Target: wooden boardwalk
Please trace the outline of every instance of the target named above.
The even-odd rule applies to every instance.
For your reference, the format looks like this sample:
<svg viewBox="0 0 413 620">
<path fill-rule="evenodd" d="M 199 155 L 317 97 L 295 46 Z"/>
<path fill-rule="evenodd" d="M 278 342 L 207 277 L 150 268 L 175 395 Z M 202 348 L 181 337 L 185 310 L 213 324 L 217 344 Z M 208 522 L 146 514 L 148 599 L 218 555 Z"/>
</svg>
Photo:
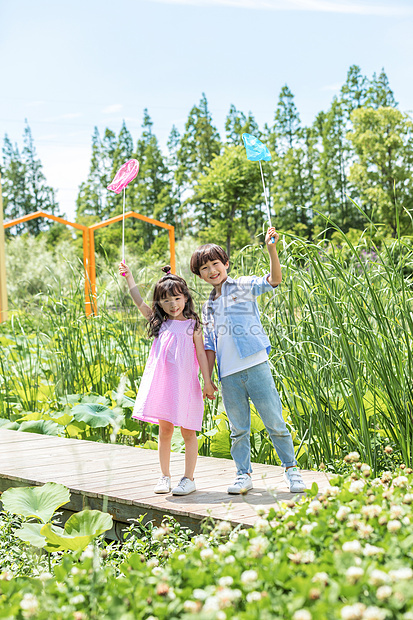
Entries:
<svg viewBox="0 0 413 620">
<path fill-rule="evenodd" d="M 195 474 L 197 491 L 185 497 L 153 494 L 153 488 L 159 475 L 158 455 L 156 451 L 139 448 L 107 444 L 0 429 L 0 493 L 10 487 L 40 485 L 47 482 L 57 482 L 69 487 L 71 494 L 71 502 L 65 506 L 64 518 L 86 506 L 96 510 L 105 507 L 114 519 L 115 527 L 110 537 L 118 538 L 121 530 L 129 524 L 129 520 L 146 513 L 146 519 L 159 523 L 165 515 L 171 515 L 184 525 L 198 532 L 202 520 L 209 516 L 219 520 L 228 520 L 235 524 L 252 525 L 256 518 L 256 505 L 273 505 L 276 501 L 268 489 L 274 489 L 279 502 L 299 496 L 289 493 L 283 479 L 283 468 L 253 463 L 253 475 L 254 487 L 245 497 L 226 494 L 226 487 L 233 482 L 235 471 L 233 460 L 199 456 Z M 171 453 L 171 471 L 173 484 L 177 484 L 184 470 L 184 454 Z M 303 478 L 310 487 L 314 480 L 322 491 L 329 484 L 326 475 L 321 472 L 303 471 Z"/>
</svg>

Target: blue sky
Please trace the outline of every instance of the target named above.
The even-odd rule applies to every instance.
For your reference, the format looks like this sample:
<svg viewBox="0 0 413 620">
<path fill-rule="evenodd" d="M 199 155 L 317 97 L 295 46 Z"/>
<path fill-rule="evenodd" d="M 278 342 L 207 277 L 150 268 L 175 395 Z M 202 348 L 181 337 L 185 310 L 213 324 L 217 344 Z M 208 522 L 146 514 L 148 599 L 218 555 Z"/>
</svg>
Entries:
<svg viewBox="0 0 413 620">
<path fill-rule="evenodd" d="M 0 0 L 0 56 L 2 60 L 2 84 L 0 102 L 0 138 L 6 134 L 21 146 L 25 117 L 29 122 L 48 183 L 57 189 L 61 211 L 74 218 L 78 186 L 88 176 L 91 137 L 95 124 L 103 131 L 106 126 L 118 132 L 124 118 L 135 140 L 139 137 L 144 107 L 148 109 L 154 123 L 154 130 L 163 148 L 173 123 L 182 131 L 189 111 L 205 91 L 215 124 L 223 135 L 225 118 L 231 103 L 244 112 L 252 111 L 260 125 L 272 122 L 280 88 L 287 83 L 292 91 L 303 123 L 311 123 L 319 110 L 326 109 L 344 81 L 350 64 L 358 64 L 368 77 L 384 67 L 402 111 L 413 111 L 413 0 L 115 0 L 71 0 L 65 3 L 54 0 Z"/>
</svg>

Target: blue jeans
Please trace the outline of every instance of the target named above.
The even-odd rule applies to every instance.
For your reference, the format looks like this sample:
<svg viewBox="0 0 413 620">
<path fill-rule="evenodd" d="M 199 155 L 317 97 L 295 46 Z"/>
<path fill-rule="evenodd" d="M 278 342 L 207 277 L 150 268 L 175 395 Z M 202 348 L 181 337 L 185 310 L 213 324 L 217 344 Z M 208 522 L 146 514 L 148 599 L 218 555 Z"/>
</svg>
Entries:
<svg viewBox="0 0 413 620">
<path fill-rule="evenodd" d="M 231 453 L 237 468 L 237 474 L 251 473 L 250 434 L 251 419 L 249 399 L 253 402 L 266 428 L 283 467 L 289 467 L 297 464 L 291 435 L 287 428 L 282 415 L 282 407 L 279 395 L 275 386 L 268 362 L 265 362 L 222 378 L 221 382 L 223 403 L 230 423 L 232 444 Z"/>
</svg>

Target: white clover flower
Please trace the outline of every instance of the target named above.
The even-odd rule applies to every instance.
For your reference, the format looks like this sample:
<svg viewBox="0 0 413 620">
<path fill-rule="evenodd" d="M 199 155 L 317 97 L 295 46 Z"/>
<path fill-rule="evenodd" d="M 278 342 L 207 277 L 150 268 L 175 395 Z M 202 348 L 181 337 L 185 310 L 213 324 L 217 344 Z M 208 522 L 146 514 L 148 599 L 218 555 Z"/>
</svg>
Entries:
<svg viewBox="0 0 413 620">
<path fill-rule="evenodd" d="M 232 529 L 231 523 L 227 521 L 221 521 L 217 526 L 216 528 L 219 533 L 219 534 L 226 535 L 230 533 Z"/>
<path fill-rule="evenodd" d="M 288 558 L 295 564 L 301 564 L 302 562 L 303 555 L 301 551 L 297 551 L 297 552 L 288 554 Z"/>
<path fill-rule="evenodd" d="M 264 533 L 270 531 L 271 527 L 269 523 L 266 519 L 260 518 L 259 518 L 255 521 L 254 525 L 254 529 L 258 532 Z"/>
<path fill-rule="evenodd" d="M 189 600 L 185 600 L 183 604 L 184 610 L 190 613 L 195 613 L 199 612 L 199 610 L 200 606 L 198 602 Z"/>
<path fill-rule="evenodd" d="M 269 541 L 265 538 L 261 536 L 257 536 L 250 541 L 250 552 L 252 556 L 256 558 L 263 556 L 269 545 Z"/>
<path fill-rule="evenodd" d="M 410 517 L 406 515 L 402 520 L 402 524 L 407 526 L 410 525 Z"/>
<path fill-rule="evenodd" d="M 393 486 L 404 488 L 407 487 L 409 482 L 407 477 L 402 475 L 393 479 Z"/>
<path fill-rule="evenodd" d="M 301 531 L 305 534 L 310 534 L 313 529 L 318 525 L 317 523 L 313 522 L 314 523 L 303 524 L 301 528 Z"/>
<path fill-rule="evenodd" d="M 402 567 L 402 568 L 391 570 L 389 572 L 389 576 L 392 582 L 403 581 L 407 581 L 413 579 L 413 570 L 409 567 Z"/>
<path fill-rule="evenodd" d="M 384 483 L 388 483 L 392 481 L 392 474 L 390 471 L 386 471 L 382 473 L 381 478 L 381 482 Z"/>
<path fill-rule="evenodd" d="M 226 557 L 224 561 L 227 564 L 231 564 L 235 562 L 235 557 L 232 555 L 230 555 Z"/>
<path fill-rule="evenodd" d="M 256 602 L 260 600 L 261 600 L 261 593 L 257 591 L 252 591 L 247 594 L 246 597 L 247 602 Z"/>
<path fill-rule="evenodd" d="M 266 506 L 262 505 L 258 505 L 255 507 L 255 511 L 258 516 L 265 516 L 268 514 L 268 510 Z"/>
<path fill-rule="evenodd" d="M 39 602 L 36 596 L 30 593 L 25 593 L 20 603 L 20 606 L 22 610 L 22 614 L 24 618 L 31 618 L 36 616 L 39 606 Z"/>
<path fill-rule="evenodd" d="M 325 585 L 327 585 L 329 582 L 329 575 L 325 572 L 319 572 L 315 574 L 312 579 L 312 582 L 317 583 L 321 583 Z"/>
<path fill-rule="evenodd" d="M 207 599 L 208 595 L 206 591 L 202 589 L 198 588 L 197 588 L 193 590 L 193 597 L 198 600 L 203 601 Z"/>
<path fill-rule="evenodd" d="M 360 567 L 354 566 L 352 566 L 347 569 L 346 573 L 346 577 L 347 581 L 351 584 L 355 584 L 364 574 L 364 570 Z"/>
<path fill-rule="evenodd" d="M 404 514 L 404 509 L 402 506 L 394 504 L 390 508 L 390 519 L 397 519 L 401 518 Z"/>
<path fill-rule="evenodd" d="M 362 515 L 368 519 L 374 518 L 378 517 L 381 513 L 382 511 L 382 507 L 376 504 L 370 504 L 372 505 L 367 505 L 362 507 L 361 510 Z"/>
<path fill-rule="evenodd" d="M 387 583 L 389 580 L 389 575 L 385 572 L 378 569 L 373 569 L 371 572 L 368 580 L 370 585 L 377 586 Z"/>
<path fill-rule="evenodd" d="M 402 525 L 400 521 L 396 519 L 397 520 L 391 520 L 387 523 L 387 527 L 388 531 L 392 533 L 396 532 L 401 529 Z"/>
<path fill-rule="evenodd" d="M 342 545 L 342 549 L 344 553 L 345 552 L 357 554 L 361 553 L 362 549 L 360 542 L 357 540 L 350 540 L 352 541 L 347 541 Z"/>
<path fill-rule="evenodd" d="M 222 609 L 231 606 L 234 599 L 234 591 L 229 588 L 225 587 L 222 587 L 217 590 L 216 594 L 216 598 L 218 599 L 219 604 L 219 608 Z"/>
<path fill-rule="evenodd" d="M 252 570 L 247 570 L 242 573 L 241 576 L 241 582 L 245 584 L 250 584 L 254 582 L 258 579 L 258 574 L 255 570 L 251 569 Z"/>
<path fill-rule="evenodd" d="M 209 613 L 218 612 L 220 608 L 220 602 L 217 596 L 209 596 L 205 601 L 203 608 L 204 613 Z"/>
<path fill-rule="evenodd" d="M 205 536 L 201 535 L 198 535 L 193 538 L 193 542 L 194 546 L 200 549 L 204 548 L 205 547 L 207 542 Z"/>
<path fill-rule="evenodd" d="M 363 613 L 367 607 L 361 603 L 354 603 L 356 604 L 344 606 L 341 610 L 341 618 L 344 620 L 361 620 L 363 617 Z"/>
<path fill-rule="evenodd" d="M 308 610 L 304 609 L 301 609 L 296 611 L 293 615 L 293 620 L 312 620 L 312 615 Z"/>
<path fill-rule="evenodd" d="M 377 598 L 380 600 L 384 600 L 389 598 L 392 594 L 392 589 L 390 586 L 386 585 L 382 585 L 377 589 L 376 594 Z"/>
<path fill-rule="evenodd" d="M 202 549 L 200 553 L 200 556 L 202 560 L 206 560 L 210 559 L 214 557 L 214 553 L 212 549 L 210 548 L 204 548 L 206 549 Z"/>
<path fill-rule="evenodd" d="M 152 530 L 152 538 L 155 540 L 161 540 L 163 539 L 165 535 L 165 531 L 163 527 L 157 527 Z"/>
<path fill-rule="evenodd" d="M 232 585 L 233 583 L 233 577 L 231 576 L 222 576 L 218 581 L 219 586 L 223 587 L 227 587 Z"/>
<path fill-rule="evenodd" d="M 313 563 L 315 560 L 315 552 L 312 550 L 308 550 L 303 552 L 302 563 L 305 564 Z"/>
<path fill-rule="evenodd" d="M 360 459 L 360 454 L 357 452 L 355 451 L 350 453 L 344 457 L 345 462 L 350 463 L 354 463 L 359 461 Z"/>
<path fill-rule="evenodd" d="M 186 556 L 185 554 L 181 554 L 178 556 L 178 560 L 182 561 L 186 560 Z"/>
<path fill-rule="evenodd" d="M 365 539 L 370 537 L 374 531 L 373 527 L 371 525 L 361 522 L 360 521 L 357 525 L 357 529 L 360 536 Z"/>
<path fill-rule="evenodd" d="M 94 551 L 93 546 L 89 545 L 84 549 L 84 550 L 81 555 L 81 560 L 90 559 L 94 557 Z"/>
<path fill-rule="evenodd" d="M 364 548 L 363 551 L 363 555 L 366 557 L 377 555 L 381 553 L 384 553 L 384 549 L 367 543 Z"/>
<path fill-rule="evenodd" d="M 406 493 L 403 498 L 403 503 L 407 504 L 411 504 L 413 501 L 413 494 L 409 493 Z"/>
<path fill-rule="evenodd" d="M 336 514 L 336 518 L 340 521 L 344 521 L 348 516 L 351 512 L 351 510 L 349 507 L 345 506 L 341 506 L 338 510 Z"/>
<path fill-rule="evenodd" d="M 360 470 L 362 472 L 371 472 L 371 466 L 366 463 L 362 463 Z"/>
<path fill-rule="evenodd" d="M 221 611 L 218 611 L 215 616 L 216 620 L 226 620 L 226 616 L 225 612 Z"/>
<path fill-rule="evenodd" d="M 149 568 L 153 568 L 159 565 L 159 559 L 155 557 L 151 557 L 147 562 L 148 569 Z M 185 559 L 185 556 L 184 557 Z"/>
<path fill-rule="evenodd" d="M 335 497 L 339 494 L 341 490 L 339 487 L 335 486 L 330 486 L 325 489 L 324 494 L 328 497 Z"/>
<path fill-rule="evenodd" d="M 407 612 L 402 616 L 403 620 L 413 620 L 413 612 Z"/>
<path fill-rule="evenodd" d="M 78 567 L 74 566 L 73 566 L 70 571 L 72 575 L 78 575 L 76 574 L 80 573 L 80 569 Z"/>
<path fill-rule="evenodd" d="M 386 612 L 385 610 L 375 606 L 370 606 L 368 607 L 367 607 L 362 616 L 363 620 L 385 620 L 386 616 Z"/>
<path fill-rule="evenodd" d="M 158 566 L 156 566 L 152 569 L 151 573 L 155 576 L 158 576 L 164 573 L 162 567 Z"/>
<path fill-rule="evenodd" d="M 356 480 L 351 482 L 349 489 L 350 493 L 357 494 L 361 493 L 365 485 L 366 484 L 364 480 Z"/>
<path fill-rule="evenodd" d="M 69 602 L 73 605 L 76 605 L 81 604 L 85 602 L 85 598 L 83 594 L 79 594 L 71 598 Z"/>
<path fill-rule="evenodd" d="M 40 574 L 39 573 L 38 579 L 43 583 L 47 581 L 48 580 L 53 578 L 53 575 L 49 572 L 45 572 Z"/>
<path fill-rule="evenodd" d="M 318 500 L 312 500 L 309 504 L 306 513 L 309 514 L 317 515 L 320 511 L 322 509 L 322 505 L 320 501 Z"/>
<path fill-rule="evenodd" d="M 382 484 L 382 482 L 380 478 L 373 478 L 375 479 L 371 480 L 371 486 L 374 487 L 381 486 Z"/>
</svg>

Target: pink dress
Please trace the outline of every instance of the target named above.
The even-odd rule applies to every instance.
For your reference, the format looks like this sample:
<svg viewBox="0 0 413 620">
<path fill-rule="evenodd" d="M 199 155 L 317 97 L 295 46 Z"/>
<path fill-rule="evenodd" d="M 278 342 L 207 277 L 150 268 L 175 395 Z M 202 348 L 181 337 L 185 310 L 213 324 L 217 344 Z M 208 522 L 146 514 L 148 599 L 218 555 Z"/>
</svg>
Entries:
<svg viewBox="0 0 413 620">
<path fill-rule="evenodd" d="M 176 426 L 197 431 L 201 430 L 204 407 L 201 388 L 198 376 L 199 369 L 193 337 L 193 331 L 195 322 L 192 318 L 183 321 L 175 320 L 168 320 L 162 324 L 158 336 L 154 340 L 139 388 L 132 416 L 146 422 L 157 423 L 161 420 L 169 421 Z"/>
</svg>

